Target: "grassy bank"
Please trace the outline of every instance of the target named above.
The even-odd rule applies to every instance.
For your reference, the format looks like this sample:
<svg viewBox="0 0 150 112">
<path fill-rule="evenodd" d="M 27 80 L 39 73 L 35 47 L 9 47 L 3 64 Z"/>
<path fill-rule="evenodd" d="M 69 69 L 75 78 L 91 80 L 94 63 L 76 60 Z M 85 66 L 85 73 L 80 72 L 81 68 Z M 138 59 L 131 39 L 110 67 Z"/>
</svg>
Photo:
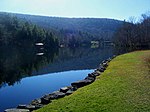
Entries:
<svg viewBox="0 0 150 112">
<path fill-rule="evenodd" d="M 90 85 L 87 86 L 79 89 L 71 95 L 61 99 L 57 100 L 55 100 L 51 103 L 43 108 L 40 109 L 35 112 L 103 112 L 101 111 L 110 112 L 150 112 L 150 51 L 138 51 L 119 56 L 114 59 L 109 63 L 109 67 L 107 69 L 103 74 L 99 76 L 95 82 Z"/>
</svg>

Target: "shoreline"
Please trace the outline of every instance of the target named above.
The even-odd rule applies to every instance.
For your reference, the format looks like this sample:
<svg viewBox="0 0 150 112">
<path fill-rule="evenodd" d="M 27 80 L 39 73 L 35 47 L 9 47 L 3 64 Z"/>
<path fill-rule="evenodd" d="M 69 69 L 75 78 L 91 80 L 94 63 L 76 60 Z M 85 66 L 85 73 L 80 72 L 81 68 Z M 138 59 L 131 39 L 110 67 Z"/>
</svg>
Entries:
<svg viewBox="0 0 150 112">
<path fill-rule="evenodd" d="M 10 111 L 18 112 L 16 111 L 23 112 L 21 111 L 25 112 L 29 112 L 39 109 L 48 104 L 52 102 L 53 100 L 65 97 L 66 96 L 71 95 L 73 93 L 78 89 L 82 87 L 86 86 L 92 83 L 97 79 L 95 78 L 105 71 L 108 66 L 108 64 L 112 59 L 116 57 L 115 55 L 111 58 L 107 59 L 102 62 L 98 68 L 94 70 L 95 71 L 87 75 L 87 77 L 85 77 L 85 79 L 79 81 L 73 82 L 72 81 L 71 86 L 63 87 L 58 90 L 59 91 L 53 91 L 55 92 L 51 93 L 45 95 L 40 98 L 32 100 L 31 103 L 27 104 L 19 104 L 16 108 L 6 109 L 5 112 L 12 112 Z"/>
<path fill-rule="evenodd" d="M 109 65 L 106 70 L 101 74 L 103 75 L 97 76 L 97 77 L 95 82 L 89 85 L 79 89 L 69 96 L 56 100 L 40 109 L 35 111 L 36 112 L 90 112 L 148 112 L 150 109 L 150 93 L 149 95 L 150 89 L 149 87 L 150 83 L 149 77 L 150 73 L 150 50 L 146 50 L 142 51 L 136 51 L 117 56 L 117 57 L 110 62 Z"/>
</svg>

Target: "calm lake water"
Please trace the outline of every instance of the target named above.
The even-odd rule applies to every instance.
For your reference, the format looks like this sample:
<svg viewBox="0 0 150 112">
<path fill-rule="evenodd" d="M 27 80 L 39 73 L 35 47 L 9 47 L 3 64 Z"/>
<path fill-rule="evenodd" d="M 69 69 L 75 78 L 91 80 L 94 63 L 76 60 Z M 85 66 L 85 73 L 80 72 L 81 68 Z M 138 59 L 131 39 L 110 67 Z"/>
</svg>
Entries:
<svg viewBox="0 0 150 112">
<path fill-rule="evenodd" d="M 0 53 L 1 51 L 0 58 L 0 112 L 4 111 L 7 108 L 11 108 L 15 107 L 19 104 L 26 104 L 30 103 L 33 99 L 39 98 L 47 93 L 51 93 L 52 92 L 60 89 L 61 87 L 68 86 L 73 82 L 75 81 L 84 79 L 88 74 L 89 73 L 93 72 L 95 68 L 97 68 L 101 61 L 110 57 L 114 55 L 115 54 L 114 49 L 115 48 L 110 47 L 98 48 L 94 49 L 88 48 L 77 48 L 73 49 L 67 48 L 63 48 L 56 50 L 45 51 L 41 50 L 27 49 L 26 50 L 19 48 L 14 48 L 10 47 L 12 48 L 0 48 Z"/>
</svg>

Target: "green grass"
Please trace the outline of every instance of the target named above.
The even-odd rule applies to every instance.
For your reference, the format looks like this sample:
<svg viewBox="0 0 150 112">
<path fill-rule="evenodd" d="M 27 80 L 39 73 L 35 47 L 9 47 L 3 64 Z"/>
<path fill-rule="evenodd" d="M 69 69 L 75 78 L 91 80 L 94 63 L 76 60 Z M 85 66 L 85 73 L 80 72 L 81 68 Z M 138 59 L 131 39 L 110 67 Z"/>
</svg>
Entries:
<svg viewBox="0 0 150 112">
<path fill-rule="evenodd" d="M 97 77 L 97 80 L 93 83 L 92 84 L 79 89 L 71 95 L 54 101 L 48 105 L 45 106 L 45 107 L 38 110 L 35 112 L 150 112 L 150 51 L 137 51 L 135 52 L 134 52 L 118 56 L 109 63 L 109 67 L 107 69 L 101 76 Z"/>
</svg>

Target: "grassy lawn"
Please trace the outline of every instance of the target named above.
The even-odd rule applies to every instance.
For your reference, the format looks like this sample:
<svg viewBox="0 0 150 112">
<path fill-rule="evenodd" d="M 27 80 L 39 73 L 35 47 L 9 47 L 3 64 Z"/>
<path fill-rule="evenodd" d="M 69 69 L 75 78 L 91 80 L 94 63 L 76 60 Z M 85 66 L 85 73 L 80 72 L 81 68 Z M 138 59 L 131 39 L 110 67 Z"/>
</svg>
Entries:
<svg viewBox="0 0 150 112">
<path fill-rule="evenodd" d="M 99 76 L 95 82 L 89 85 L 79 89 L 71 95 L 54 101 L 48 105 L 36 111 L 37 112 L 104 112 L 150 112 L 150 51 L 137 51 L 135 52 L 134 52 L 118 56 L 110 62 L 108 67 L 106 71 L 101 75 Z"/>
</svg>

